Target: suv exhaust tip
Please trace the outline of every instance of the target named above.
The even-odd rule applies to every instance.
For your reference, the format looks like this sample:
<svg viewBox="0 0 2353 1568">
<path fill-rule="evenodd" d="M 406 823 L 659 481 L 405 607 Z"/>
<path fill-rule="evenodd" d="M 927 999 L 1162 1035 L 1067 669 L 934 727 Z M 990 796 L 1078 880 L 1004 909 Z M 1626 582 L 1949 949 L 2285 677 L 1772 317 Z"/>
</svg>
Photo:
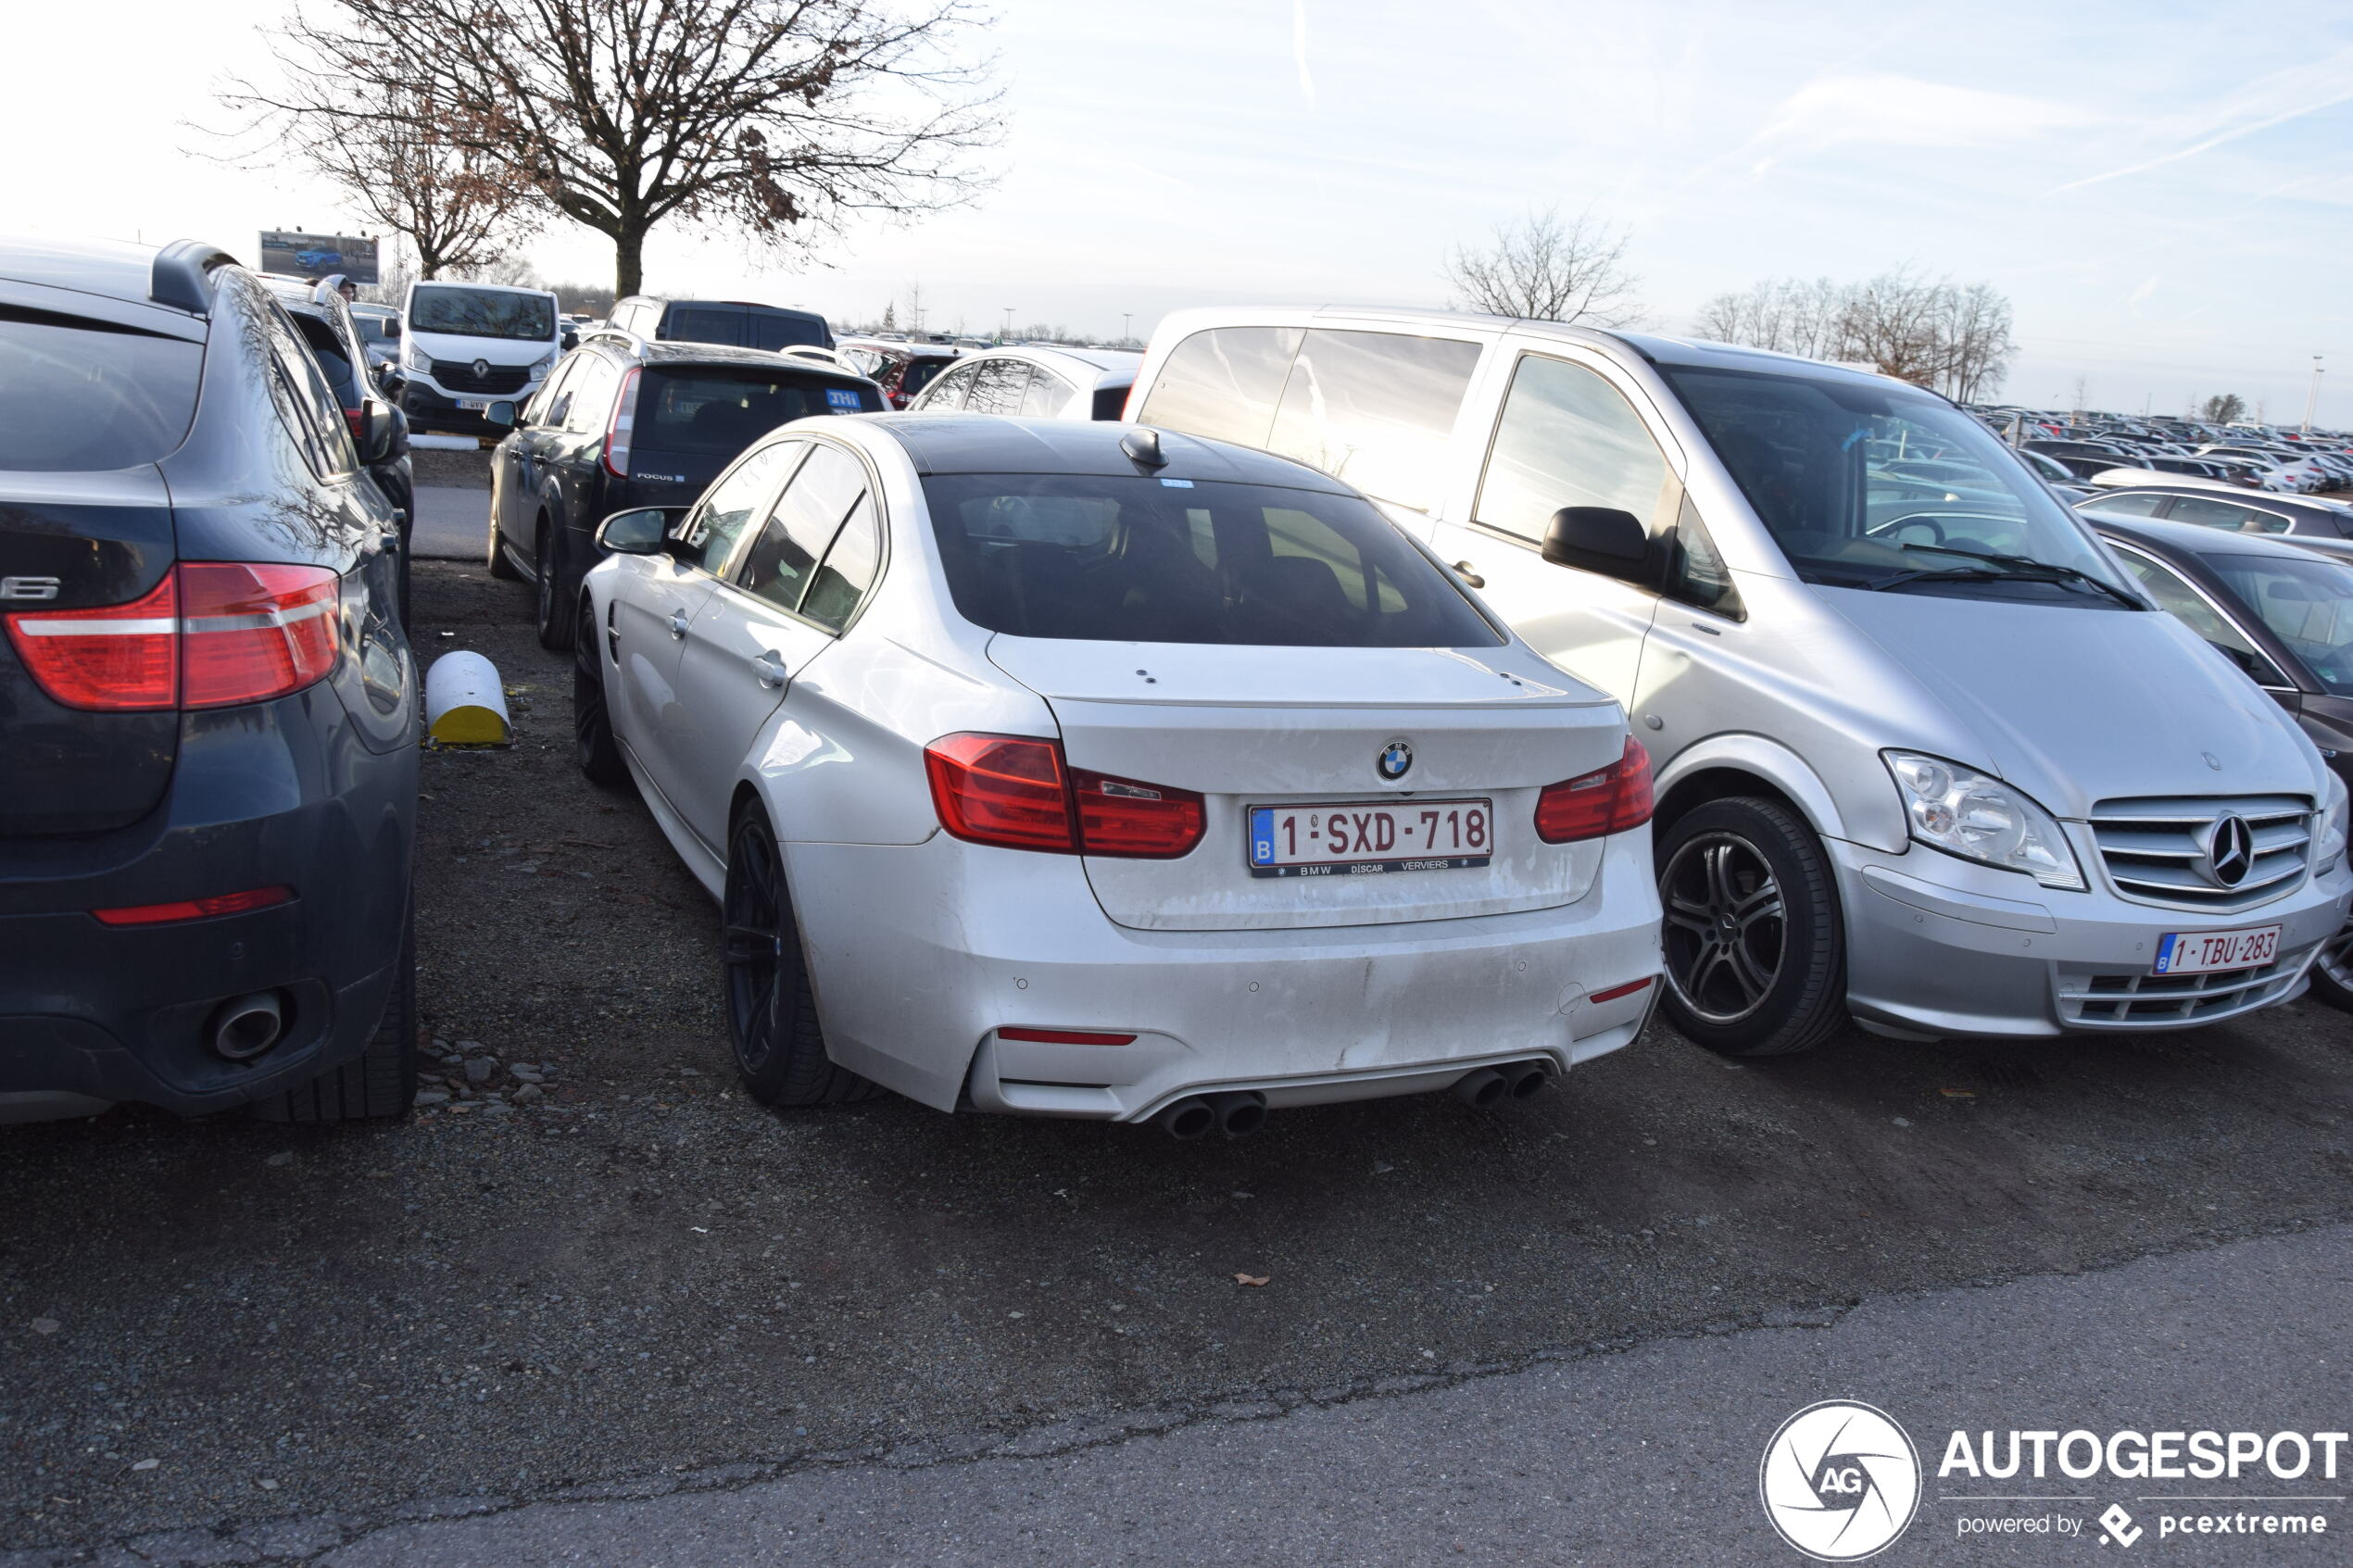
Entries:
<svg viewBox="0 0 2353 1568">
<path fill-rule="evenodd" d="M 217 1010 L 207 1030 L 206 1044 L 213 1053 L 228 1061 L 242 1063 L 255 1060 L 274 1047 L 284 1035 L 285 1014 L 278 992 L 257 992 L 225 1002 Z"/>
<path fill-rule="evenodd" d="M 1498 1071 L 1505 1082 L 1507 1097 L 1514 1100 L 1526 1099 L 1541 1091 L 1551 1082 L 1552 1073 L 1542 1062 L 1532 1060 L 1507 1064 Z"/>
</svg>

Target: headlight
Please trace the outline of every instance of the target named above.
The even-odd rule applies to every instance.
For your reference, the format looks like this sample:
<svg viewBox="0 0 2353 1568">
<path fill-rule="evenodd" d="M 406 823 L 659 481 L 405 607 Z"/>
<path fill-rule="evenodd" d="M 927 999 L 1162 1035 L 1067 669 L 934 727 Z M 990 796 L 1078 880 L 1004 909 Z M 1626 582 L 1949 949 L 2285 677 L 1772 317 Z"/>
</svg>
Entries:
<svg viewBox="0 0 2353 1568">
<path fill-rule="evenodd" d="M 536 380 L 543 376 L 556 362 L 561 351 L 553 351 L 530 366 L 528 373 L 530 379 Z"/>
<path fill-rule="evenodd" d="M 2333 771 L 2330 774 L 2330 794 L 2315 825 L 2312 861 L 2315 873 L 2325 873 L 2347 850 L 2348 833 L 2348 806 L 2347 786 Z"/>
<path fill-rule="evenodd" d="M 408 369 L 422 372 L 431 372 L 431 359 L 422 347 L 411 342 L 403 346 L 401 358 L 402 362 Z"/>
<path fill-rule="evenodd" d="M 2028 874 L 2046 887 L 2082 890 L 2086 884 L 2073 852 L 2057 821 L 2024 795 L 1992 778 L 1936 758 L 1891 750 L 1884 755 L 1903 798 L 1909 835 L 1913 840 L 1967 859 Z"/>
</svg>

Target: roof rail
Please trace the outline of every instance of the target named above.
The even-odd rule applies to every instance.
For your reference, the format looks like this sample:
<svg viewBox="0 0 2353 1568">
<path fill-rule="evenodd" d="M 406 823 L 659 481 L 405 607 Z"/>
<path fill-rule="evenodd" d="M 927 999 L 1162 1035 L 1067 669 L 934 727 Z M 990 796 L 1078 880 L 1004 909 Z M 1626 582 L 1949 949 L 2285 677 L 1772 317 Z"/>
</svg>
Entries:
<svg viewBox="0 0 2353 1568">
<path fill-rule="evenodd" d="M 602 338 L 614 338 L 641 354 L 647 352 L 651 345 L 646 338 L 627 329 L 607 325 L 579 335 L 578 341 L 583 344 Z"/>
<path fill-rule="evenodd" d="M 218 267 L 237 265 L 234 257 L 216 246 L 195 240 L 179 240 L 164 245 L 156 255 L 152 269 L 149 298 L 156 303 L 180 308 L 201 317 L 209 315 L 212 300 L 211 271 Z"/>
</svg>

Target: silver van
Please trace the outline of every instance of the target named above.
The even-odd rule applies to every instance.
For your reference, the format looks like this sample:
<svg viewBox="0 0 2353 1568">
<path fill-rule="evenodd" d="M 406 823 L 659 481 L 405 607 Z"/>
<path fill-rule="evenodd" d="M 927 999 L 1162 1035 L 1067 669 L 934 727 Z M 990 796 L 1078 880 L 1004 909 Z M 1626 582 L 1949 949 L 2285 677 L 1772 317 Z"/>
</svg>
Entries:
<svg viewBox="0 0 2353 1568">
<path fill-rule="evenodd" d="M 2173 1029 L 2226 1019 L 2290 998 L 2353 900 L 2344 787 L 2279 706 L 2150 601 L 2092 533 L 1980 423 L 1942 397 L 1891 379 L 1760 351 L 1448 312 L 1272 308 L 1177 312 L 1155 333 L 1126 412 L 1138 422 L 1260 446 L 1317 466 L 1378 499 L 1557 666 L 1618 696 L 1654 758 L 1669 1017 L 1692 1039 L 1730 1055 L 1774 1055 L 1813 1046 L 1847 1020 L 1906 1039 Z"/>
</svg>

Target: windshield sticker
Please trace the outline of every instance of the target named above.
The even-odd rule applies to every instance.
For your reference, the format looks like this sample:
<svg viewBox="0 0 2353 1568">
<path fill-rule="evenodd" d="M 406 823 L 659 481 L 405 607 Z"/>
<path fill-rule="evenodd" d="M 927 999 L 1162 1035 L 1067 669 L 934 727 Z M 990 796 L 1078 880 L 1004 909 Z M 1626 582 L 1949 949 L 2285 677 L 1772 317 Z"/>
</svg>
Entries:
<svg viewBox="0 0 2353 1568">
<path fill-rule="evenodd" d="M 859 394 L 853 389 L 829 388 L 826 392 L 827 402 L 834 408 L 855 412 L 860 410 L 862 406 Z"/>
<path fill-rule="evenodd" d="M 1194 483 L 1189 480 L 1163 478 L 1158 482 L 1163 487 L 1184 489 L 1189 489 L 1194 487 Z"/>
</svg>

